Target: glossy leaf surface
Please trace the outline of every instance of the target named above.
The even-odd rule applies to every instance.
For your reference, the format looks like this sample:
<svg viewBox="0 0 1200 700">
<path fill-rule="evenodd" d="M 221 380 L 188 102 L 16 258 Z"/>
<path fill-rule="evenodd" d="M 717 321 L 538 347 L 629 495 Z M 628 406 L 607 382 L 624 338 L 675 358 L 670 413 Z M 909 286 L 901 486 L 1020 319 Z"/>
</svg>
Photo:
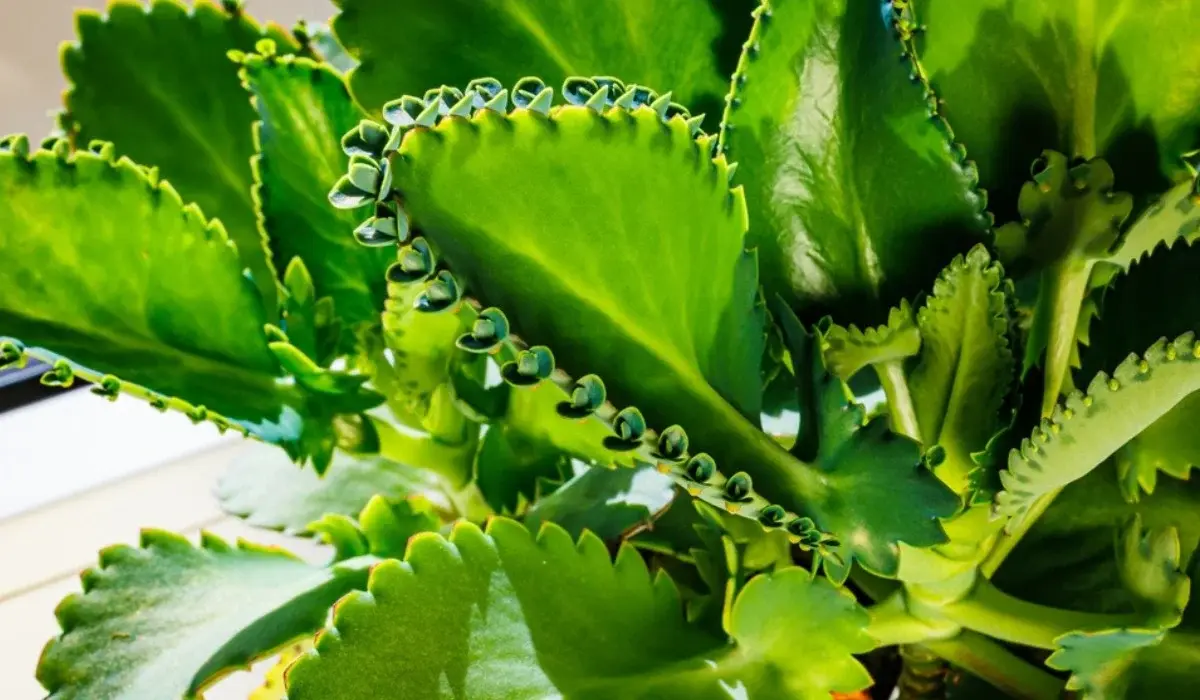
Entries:
<svg viewBox="0 0 1200 700">
<path fill-rule="evenodd" d="M 670 478 L 657 472 L 653 467 L 645 466 L 637 468 L 622 468 L 588 467 L 565 482 L 553 492 L 535 502 L 524 515 L 523 522 L 535 533 L 542 522 L 552 522 L 562 527 L 575 539 L 585 531 L 589 531 L 606 541 L 616 540 L 640 525 L 647 525 L 672 502 L 673 484 Z"/>
<path fill-rule="evenodd" d="M 76 140 L 82 147 L 92 139 L 114 142 L 119 154 L 155 168 L 178 189 L 185 200 L 197 202 L 209 217 L 220 219 L 236 244 L 242 265 L 252 272 L 272 319 L 276 313 L 276 273 L 258 227 L 251 192 L 253 182 L 250 159 L 254 152 L 251 126 L 256 116 L 238 83 L 237 66 L 226 55 L 230 50 L 252 51 L 258 41 L 270 37 L 282 53 L 298 48 L 286 32 L 276 27 L 263 29 L 239 11 L 231 13 L 219 5 L 203 0 L 192 9 L 174 0 L 156 0 L 149 6 L 123 0 L 111 4 L 105 15 L 87 9 L 77 15 L 78 42 L 63 49 L 63 68 L 71 85 L 64 98 L 71 124 L 79 128 Z"/>
<path fill-rule="evenodd" d="M 839 323 L 882 323 L 889 308 L 923 288 L 953 256 L 984 240 L 989 223 L 981 212 L 984 202 L 974 188 L 974 170 L 964 165 L 934 118 L 922 88 L 910 79 L 911 66 L 899 57 L 903 49 L 878 2 L 773 0 L 760 12 L 733 81 L 733 99 L 726 113 L 722 143 L 731 161 L 739 162 L 738 181 L 745 185 L 752 243 L 759 248 L 763 282 L 769 294 L 780 294 L 809 321 L 829 311 Z"/>
<path fill-rule="evenodd" d="M 225 671 L 244 665 L 300 635 L 312 632 L 323 624 L 329 606 L 348 591 L 366 583 L 366 561 L 334 568 L 311 566 L 281 550 L 240 543 L 236 547 L 207 534 L 198 548 L 180 536 L 160 531 L 144 531 L 140 548 L 118 545 L 101 551 L 100 566 L 83 572 L 84 593 L 67 597 L 55 612 L 64 633 L 46 646 L 36 675 L 55 700 L 110 698 L 114 700 L 191 696 Z"/>
<path fill-rule="evenodd" d="M 574 698 L 727 698 L 729 687 L 740 687 L 748 698 L 827 699 L 832 690 L 854 691 L 870 681 L 852 654 L 872 647 L 864 630 L 868 617 L 847 595 L 795 568 L 751 582 L 734 606 L 728 641 L 685 623 L 678 591 L 666 576 L 651 577 L 633 548 L 623 547 L 614 562 L 599 539 L 585 534 L 577 546 L 563 530 L 550 525 L 535 539 L 522 525 L 498 518 L 484 534 L 472 525 L 458 525 L 448 541 L 430 534 L 414 539 L 404 562 L 388 562 L 374 569 L 367 593 L 353 595 L 340 603 L 331 630 L 319 638 L 314 655 L 301 660 L 288 673 L 289 699 L 316 698 L 438 698 L 447 693 L 478 700 L 555 695 Z M 362 664 L 364 658 L 390 659 L 388 663 Z"/>
<path fill-rule="evenodd" d="M 1001 220 L 1015 219 L 1016 196 L 1026 168 L 1044 148 L 1052 148 L 1070 156 L 1105 157 L 1119 175 L 1119 187 L 1133 193 L 1139 202 L 1166 189 L 1170 180 L 1185 173 L 1180 156 L 1196 147 L 1195 137 L 1200 121 L 1193 106 L 1200 98 L 1200 50 L 1190 39 L 1200 27 L 1200 7 L 1191 2 L 1134 3 L 1098 0 L 910 0 L 925 30 L 916 39 L 922 68 L 945 104 L 944 114 L 979 169 L 981 180 Z"/>
</svg>

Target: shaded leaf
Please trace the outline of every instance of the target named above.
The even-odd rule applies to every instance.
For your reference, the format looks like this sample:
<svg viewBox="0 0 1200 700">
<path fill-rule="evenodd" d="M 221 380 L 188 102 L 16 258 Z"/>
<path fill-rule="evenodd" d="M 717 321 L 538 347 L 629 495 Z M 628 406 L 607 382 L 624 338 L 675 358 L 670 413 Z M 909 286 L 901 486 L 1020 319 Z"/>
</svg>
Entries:
<svg viewBox="0 0 1200 700">
<path fill-rule="evenodd" d="M 396 500 L 412 494 L 430 494 L 440 488 L 440 481 L 433 473 L 378 457 L 358 457 L 338 452 L 323 477 L 295 464 L 279 451 L 262 449 L 238 459 L 223 476 L 215 489 L 223 511 L 246 519 L 252 525 L 294 533 L 308 533 L 307 526 L 327 513 L 357 516 L 374 494 Z"/>
<path fill-rule="evenodd" d="M 613 467 L 585 467 L 551 493 L 537 500 L 524 514 L 523 521 L 535 533 L 542 522 L 552 522 L 564 528 L 574 539 L 586 531 L 591 531 L 607 542 L 622 537 L 638 526 L 646 524 L 670 504 L 673 496 L 673 480 L 648 466 L 636 468 Z"/>
<path fill-rule="evenodd" d="M 395 257 L 388 250 L 359 245 L 349 233 L 358 222 L 353 214 L 327 206 L 327 187 L 347 169 L 348 159 L 339 146 L 339 139 L 365 116 L 355 107 L 341 78 L 328 67 L 304 58 L 247 56 L 243 59 L 240 76 L 251 95 L 259 119 L 255 127 L 257 154 L 254 160 L 255 186 L 262 229 L 277 265 L 282 266 L 298 255 L 311 272 L 317 295 L 332 297 L 336 314 L 348 324 L 378 324 L 386 293 L 385 270 Z"/>
<path fill-rule="evenodd" d="M 761 8 L 735 75 L 721 143 L 731 161 L 739 162 L 738 180 L 745 185 L 752 243 L 759 249 L 764 286 L 770 294 L 779 294 L 809 322 L 828 312 L 841 323 L 876 324 L 884 320 L 890 307 L 922 290 L 952 257 L 985 240 L 990 223 L 983 214 L 984 197 L 974 189 L 975 175 L 931 117 L 931 102 L 910 76 L 912 66 L 897 57 L 903 52 L 877 2 L 772 0 Z"/>
</svg>

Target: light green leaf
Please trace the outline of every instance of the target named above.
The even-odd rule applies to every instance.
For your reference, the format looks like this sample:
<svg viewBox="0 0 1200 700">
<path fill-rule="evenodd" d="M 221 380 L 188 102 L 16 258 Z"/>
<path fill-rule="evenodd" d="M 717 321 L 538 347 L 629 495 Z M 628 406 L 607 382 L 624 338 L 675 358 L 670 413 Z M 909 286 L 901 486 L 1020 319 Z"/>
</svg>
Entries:
<svg viewBox="0 0 1200 700">
<path fill-rule="evenodd" d="M 1011 517 L 1008 528 L 1017 526 L 1035 501 L 1053 493 L 1097 467 L 1129 440 L 1155 422 L 1200 387 L 1200 351 L 1190 331 L 1171 341 L 1159 340 L 1140 356 L 1132 355 L 1115 368 L 1110 376 L 1101 371 L 1090 381 L 1086 393 L 1074 391 L 1022 442 L 1021 447 L 1010 452 L 1007 469 L 1000 474 L 1004 490 L 997 494 L 995 504 L 997 513 Z"/>
<path fill-rule="evenodd" d="M 535 501 L 521 520 L 535 533 L 542 522 L 552 522 L 564 528 L 574 539 L 586 531 L 590 531 L 606 541 L 620 538 L 639 526 L 646 525 L 672 502 L 674 482 L 648 465 L 639 468 L 605 467 L 586 467 L 549 494 Z"/>
<path fill-rule="evenodd" d="M 847 382 L 862 369 L 870 365 L 885 365 L 891 363 L 901 363 L 906 359 L 917 354 L 921 348 L 922 336 L 915 322 L 911 306 L 907 300 L 902 300 L 899 306 L 889 310 L 887 324 L 863 330 L 852 324 L 848 328 L 835 324 L 822 334 L 823 354 L 829 370 L 840 379 Z"/>
<path fill-rule="evenodd" d="M 980 177 L 1001 220 L 1011 220 L 1025 166 L 1047 147 L 1069 155 L 1106 158 L 1117 172 L 1120 187 L 1133 193 L 1140 203 L 1166 189 L 1170 181 L 1185 172 L 1180 156 L 1195 147 L 1195 130 L 1200 124 L 1194 105 L 1200 101 L 1200 51 L 1191 39 L 1200 28 L 1200 5 L 1184 0 L 1149 3 L 1101 0 L 908 0 L 925 30 L 915 38 L 922 67 L 945 104 L 944 115 L 979 167 Z"/>
<path fill-rule="evenodd" d="M 510 0 L 451 0 L 435 3 L 418 0 L 334 0 L 341 10 L 331 24 L 338 39 L 361 64 L 348 76 L 356 101 L 374 111 L 401 94 L 417 95 L 442 85 L 460 86 L 480 76 L 490 76 L 509 84 L 533 74 L 555 84 L 572 75 L 613 75 L 660 91 L 674 90 L 676 100 L 699 113 L 707 113 L 716 123 L 732 62 L 718 60 L 738 50 L 751 6 L 749 0 L 715 3 L 691 0 Z M 718 12 L 727 11 L 736 36 L 724 36 Z M 471 37 L 469 50 L 463 50 L 464 37 Z"/>
<path fill-rule="evenodd" d="M 936 477 L 922 459 L 919 443 L 889 430 L 885 416 L 867 420 L 865 409 L 855 402 L 846 385 L 827 370 L 821 353 L 813 351 L 818 339 L 808 334 L 792 312 L 783 306 L 780 319 L 790 345 L 797 370 L 802 424 L 807 420 L 813 427 L 793 449 L 794 455 L 812 465 L 824 488 L 811 490 L 800 512 L 811 518 L 821 530 L 836 534 L 844 561 L 829 563 L 843 572 L 855 560 L 872 573 L 894 576 L 898 570 L 900 542 L 915 547 L 929 547 L 947 541 L 939 520 L 952 516 L 959 508 L 961 500 Z"/>
<path fill-rule="evenodd" d="M 76 142 L 84 146 L 92 139 L 115 142 L 117 153 L 158 169 L 162 177 L 170 181 L 187 201 L 195 201 L 209 216 L 220 219 L 236 244 L 243 267 L 249 269 L 261 291 L 269 319 L 275 318 L 277 300 L 276 273 L 260 232 L 251 193 L 253 179 L 249 162 L 254 150 L 251 127 L 256 117 L 237 79 L 237 67 L 226 55 L 230 50 L 252 51 L 258 41 L 269 37 L 284 53 L 298 49 L 285 30 L 275 26 L 264 30 L 239 10 L 233 13 L 210 1 L 200 0 L 192 10 L 177 0 L 154 0 L 148 8 L 139 3 L 115 2 L 104 13 L 84 9 L 77 14 L 78 42 L 63 49 L 63 68 L 71 85 L 64 98 L 70 121 L 77 129 Z"/>
<path fill-rule="evenodd" d="M 127 159 L 114 160 L 111 147 L 69 155 L 61 141 L 55 152 L 40 151 L 26 159 L 19 141 L 9 149 L 0 148 L 0 292 L 0 336 L 11 336 L 28 345 L 32 356 L 57 365 L 52 383 L 69 384 L 75 374 L 94 382 L 110 398 L 123 391 L 163 408 L 184 410 L 195 420 L 210 419 L 223 429 L 233 425 L 265 441 L 282 445 L 296 458 L 313 454 L 318 442 L 331 449 L 336 439 L 330 424 L 336 413 L 354 414 L 378 403 L 378 398 L 360 389 L 361 378 L 304 367 L 304 381 L 288 381 L 274 352 L 290 346 L 266 342 L 263 306 L 254 288 L 240 273 L 240 262 L 220 223 L 208 221 L 193 204 L 185 206 L 174 189 Z M 308 380 L 337 382 L 316 392 L 303 387 Z"/>
<path fill-rule="evenodd" d="M 770 294 L 779 294 L 808 321 L 828 311 L 841 323 L 880 324 L 890 307 L 924 289 L 951 257 L 986 239 L 988 226 L 982 194 L 975 190 L 975 174 L 931 115 L 932 106 L 923 89 L 911 80 L 912 65 L 899 58 L 903 48 L 876 3 L 851 1 L 772 0 L 761 9 L 734 79 L 721 143 L 731 161 L 739 162 L 738 180 L 745 185 L 752 242 L 759 250 L 764 285 Z"/>
<path fill-rule="evenodd" d="M 676 586 L 664 574 L 651 578 L 640 556 L 629 546 L 622 547 L 614 564 L 600 539 L 586 533 L 577 546 L 562 529 L 549 524 L 535 540 L 522 525 L 497 518 L 485 534 L 469 523 L 457 526 L 448 542 L 435 535 L 421 535 L 413 541 L 404 562 L 387 562 L 374 569 L 367 593 L 351 595 L 338 605 L 332 629 L 319 637 L 315 654 L 302 659 L 288 672 L 289 698 L 399 699 L 416 700 L 454 696 L 482 700 L 540 697 L 647 699 L 668 697 L 727 698 L 732 687 L 748 698 L 826 700 L 832 690 L 850 692 L 869 685 L 870 678 L 852 655 L 873 647 L 864 630 L 869 618 L 848 594 L 795 568 L 753 580 L 734 605 L 728 640 L 685 623 Z M 369 659 L 387 659 L 389 663 L 367 663 Z"/>
<path fill-rule="evenodd" d="M 144 530 L 140 548 L 118 545 L 101 551 L 100 566 L 82 573 L 84 593 L 68 596 L 55 611 L 64 633 L 46 646 L 36 674 L 54 700 L 131 700 L 191 696 L 230 669 L 243 667 L 302 634 L 307 634 L 323 625 L 330 605 L 345 593 L 366 583 L 368 560 L 351 561 L 332 568 L 311 566 L 283 551 L 244 543 L 232 546 L 206 533 L 199 548 L 174 533 Z"/>
<path fill-rule="evenodd" d="M 329 68 L 305 58 L 248 56 L 242 60 L 241 75 L 260 120 L 256 125 L 258 153 L 254 162 L 261 224 L 275 261 L 280 265 L 299 255 L 312 274 L 317 295 L 332 297 L 336 315 L 350 325 L 362 323 L 378 324 L 386 293 L 385 270 L 394 259 L 389 250 L 360 245 L 347 232 L 357 224 L 353 214 L 328 207 L 326 196 L 329 184 L 347 169 L 348 159 L 339 146 L 339 137 L 357 125 L 364 115 L 353 104 L 341 78 Z"/>
<path fill-rule="evenodd" d="M 359 457 L 336 452 L 329 468 L 323 476 L 294 464 L 279 450 L 257 450 L 235 461 L 217 484 L 216 494 L 224 511 L 244 518 L 252 525 L 298 534 L 312 534 L 307 525 L 327 514 L 357 516 L 370 499 L 377 494 L 394 500 L 413 494 L 431 495 L 438 492 L 441 482 L 433 473 L 378 457 Z"/>
<path fill-rule="evenodd" d="M 971 473 L 977 466 L 972 455 L 983 450 L 1009 418 L 1001 414 L 1013 384 L 1016 366 L 1008 335 L 1011 303 L 1002 266 L 992 261 L 983 247 L 973 249 L 965 258 L 956 258 L 935 282 L 932 295 L 917 314 L 922 341 L 921 353 L 907 380 L 925 448 L 938 445 L 945 449 L 945 460 L 935 468 L 938 477 L 960 494 L 968 488 Z"/>
<path fill-rule="evenodd" d="M 777 487 L 775 495 L 788 499 L 795 466 L 772 440 L 756 428 L 761 396 L 760 368 L 764 338 L 762 310 L 756 303 L 753 255 L 743 249 L 745 213 L 737 190 L 729 191 L 724 160 L 711 160 L 683 117 L 664 119 L 655 109 L 614 107 L 601 114 L 586 106 L 549 107 L 549 89 L 538 91 L 538 105 L 505 113 L 480 108 L 469 120 L 449 115 L 434 127 L 409 130 L 390 161 L 396 190 L 414 225 L 438 247 L 461 282 L 483 302 L 503 309 L 522 338 L 549 345 L 561 364 L 583 375 L 594 371 L 602 377 L 612 404 L 640 409 L 651 426 L 681 425 L 692 434 L 696 449 L 747 467 L 754 479 Z M 439 277 L 428 289 L 449 295 L 446 281 Z M 683 253 L 702 245 L 706 254 L 697 258 Z M 548 299 L 558 308 L 555 314 L 543 313 Z M 415 254 L 415 242 L 400 255 Z"/>
</svg>

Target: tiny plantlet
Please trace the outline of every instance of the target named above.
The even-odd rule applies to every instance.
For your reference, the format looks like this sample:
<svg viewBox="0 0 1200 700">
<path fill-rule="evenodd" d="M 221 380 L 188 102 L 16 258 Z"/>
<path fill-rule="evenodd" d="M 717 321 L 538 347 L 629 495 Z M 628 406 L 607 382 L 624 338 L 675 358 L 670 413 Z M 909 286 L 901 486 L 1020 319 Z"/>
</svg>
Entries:
<svg viewBox="0 0 1200 700">
<path fill-rule="evenodd" d="M 237 462 L 216 488 L 223 507 L 257 525 L 327 542 L 328 561 L 313 564 L 275 548 L 145 530 L 140 546 L 107 548 L 57 611 L 62 634 L 48 643 L 35 673 L 53 700 L 158 700 L 199 697 L 233 669 L 278 656 L 256 700 L 1009 698 L 1192 698 L 1200 687 L 1200 602 L 1191 599 L 1200 535 L 1200 490 L 1187 477 L 1200 460 L 1200 81 L 1200 3 L 1074 0 L 340 0 L 329 27 L 260 25 L 240 3 L 116 0 L 103 14 L 84 11 L 62 61 L 70 85 L 55 133 L 38 145 L 22 134 L 0 140 L 0 368 L 45 361 L 47 386 L 83 383 L 108 400 L 138 400 L 279 448 L 279 459 Z"/>
</svg>

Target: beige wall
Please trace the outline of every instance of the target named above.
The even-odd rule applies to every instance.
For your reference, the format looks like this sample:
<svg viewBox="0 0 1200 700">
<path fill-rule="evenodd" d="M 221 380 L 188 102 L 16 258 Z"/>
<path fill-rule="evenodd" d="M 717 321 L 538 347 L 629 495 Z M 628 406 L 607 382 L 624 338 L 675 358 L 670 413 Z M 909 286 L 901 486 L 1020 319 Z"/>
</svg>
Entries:
<svg viewBox="0 0 1200 700">
<path fill-rule="evenodd" d="M 74 38 L 72 12 L 79 7 L 101 9 L 107 5 L 106 0 L 0 0 L 0 135 L 17 132 L 29 133 L 36 139 L 48 134 L 53 124 L 46 114 L 61 104 L 61 93 L 65 86 L 58 63 L 59 45 Z M 271 20 L 290 26 L 299 18 L 324 22 L 334 11 L 330 0 L 245 0 L 246 9 L 260 20 Z"/>
</svg>

